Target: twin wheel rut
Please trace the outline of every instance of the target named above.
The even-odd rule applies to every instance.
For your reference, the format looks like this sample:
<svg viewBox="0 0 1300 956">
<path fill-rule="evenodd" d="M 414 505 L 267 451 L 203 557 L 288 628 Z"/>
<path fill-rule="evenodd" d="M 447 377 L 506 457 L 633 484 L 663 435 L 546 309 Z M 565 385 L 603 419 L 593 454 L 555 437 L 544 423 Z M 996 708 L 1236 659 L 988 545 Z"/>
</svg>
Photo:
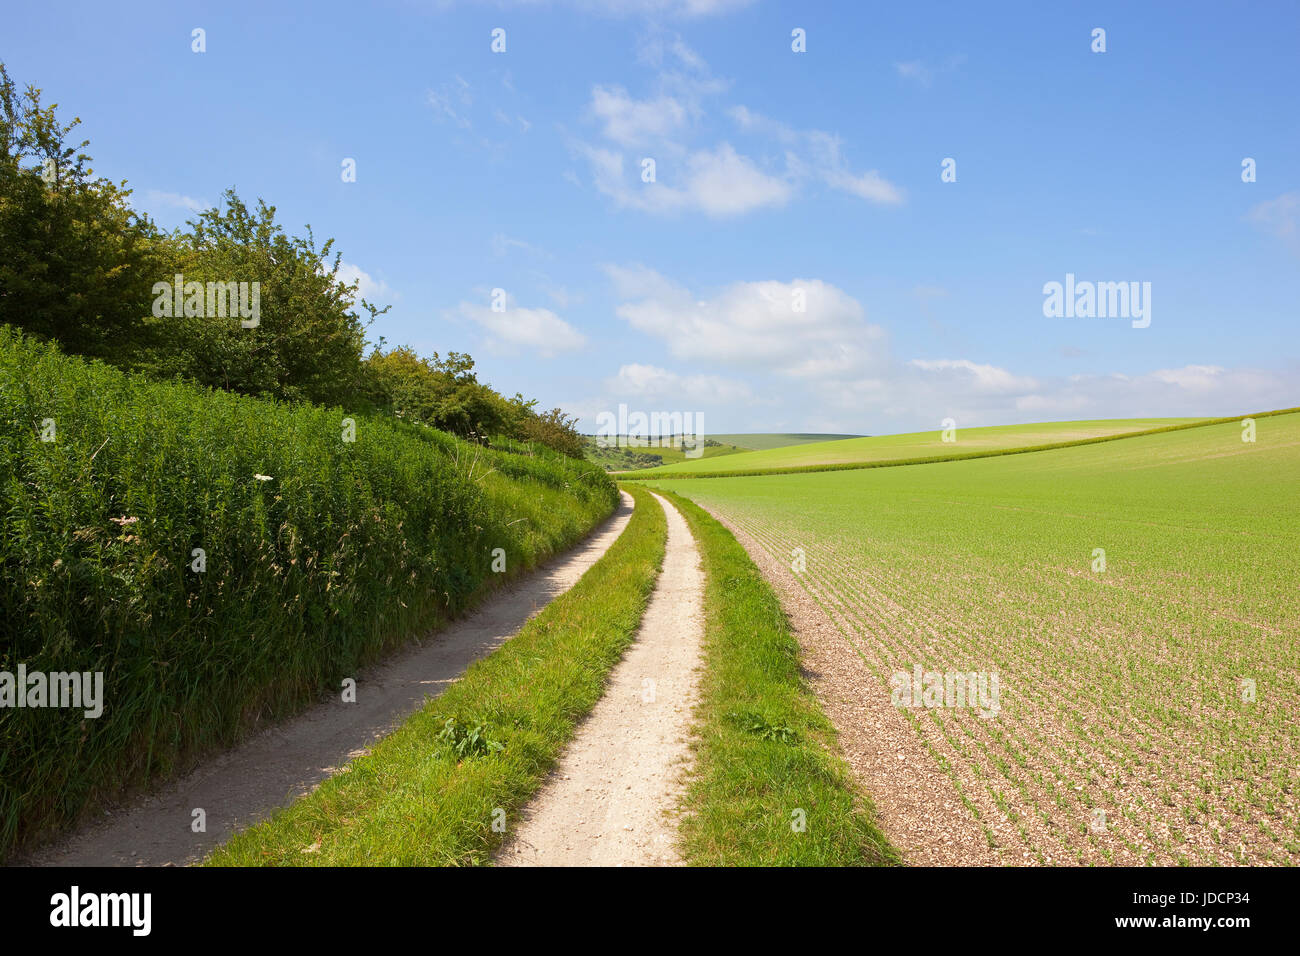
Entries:
<svg viewBox="0 0 1300 956">
<path fill-rule="evenodd" d="M 571 740 L 556 769 L 527 808 L 496 859 L 497 865 L 676 865 L 682 862 L 675 848 L 676 823 L 672 813 L 677 805 L 689 752 L 688 736 L 695 702 L 703 631 L 703 575 L 695 542 L 684 519 L 673 506 L 655 494 L 667 517 L 667 539 L 663 567 L 633 643 L 611 673 L 605 694 Z"/>
<path fill-rule="evenodd" d="M 402 650 L 359 676 L 357 702 L 344 707 L 329 700 L 265 731 L 123 808 L 100 812 L 100 818 L 18 863 L 60 866 L 161 866 L 195 864 L 235 833 L 300 798 L 397 727 L 408 716 L 459 678 L 469 664 L 499 648 L 544 606 L 574 585 L 622 533 L 631 517 L 632 498 L 624 492 L 618 511 L 581 545 L 486 599 L 473 613 L 434 635 L 430 641 Z M 509 865 L 625 865 L 678 863 L 670 814 L 675 809 L 689 750 L 688 738 L 703 631 L 703 575 L 693 537 L 678 511 L 656 494 L 669 519 L 664 565 L 633 644 L 612 672 L 607 691 L 575 735 L 554 772 L 525 811 L 497 862 Z M 193 810 L 202 808 L 206 815 L 206 833 L 192 832 Z"/>
</svg>

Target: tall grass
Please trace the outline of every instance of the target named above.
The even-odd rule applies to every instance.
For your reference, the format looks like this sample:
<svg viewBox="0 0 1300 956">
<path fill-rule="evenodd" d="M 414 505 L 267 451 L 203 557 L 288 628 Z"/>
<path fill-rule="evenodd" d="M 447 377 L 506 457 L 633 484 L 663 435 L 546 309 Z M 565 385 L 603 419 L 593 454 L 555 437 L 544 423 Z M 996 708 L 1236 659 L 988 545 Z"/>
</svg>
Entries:
<svg viewBox="0 0 1300 956">
<path fill-rule="evenodd" d="M 493 825 L 502 810 L 507 831 L 517 826 L 518 812 L 540 787 L 580 723 L 605 693 L 608 675 L 633 640 L 662 565 L 666 539 L 666 515 L 646 489 L 631 488 L 636 505 L 625 531 L 581 579 L 493 653 L 471 664 L 462 677 L 364 755 L 303 798 L 229 840 L 208 858 L 208 865 L 231 866 L 479 865 L 487 863 L 506 836 Z M 465 734 L 478 730 L 480 747 L 470 747 Z"/>
<path fill-rule="evenodd" d="M 345 410 L 286 405 L 137 377 L 66 355 L 0 326 L 0 671 L 103 671 L 105 706 L 100 719 L 84 719 L 81 710 L 0 708 L 0 858 L 17 842 L 68 823 L 105 794 L 179 769 L 198 752 L 233 742 L 260 720 L 284 716 L 316 698 L 379 653 L 465 609 L 492 579 L 493 548 L 504 549 L 507 569 L 514 574 L 576 540 L 614 509 L 618 492 L 599 468 L 558 456 L 483 449 L 429 429 L 420 434 L 399 423 L 355 416 L 355 441 L 344 441 Z M 194 571 L 195 548 L 206 553 L 206 570 Z"/>
</svg>

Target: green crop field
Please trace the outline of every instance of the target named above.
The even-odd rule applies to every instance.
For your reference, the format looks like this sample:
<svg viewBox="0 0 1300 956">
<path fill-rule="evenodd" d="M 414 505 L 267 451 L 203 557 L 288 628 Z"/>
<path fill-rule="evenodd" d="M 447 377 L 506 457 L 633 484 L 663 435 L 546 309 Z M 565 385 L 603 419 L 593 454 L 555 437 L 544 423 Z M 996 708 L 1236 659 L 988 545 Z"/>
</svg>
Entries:
<svg viewBox="0 0 1300 956">
<path fill-rule="evenodd" d="M 789 567 L 804 559 L 795 575 L 859 652 L 886 701 L 898 673 L 984 671 L 999 676 L 999 711 L 990 719 L 961 706 L 899 707 L 940 774 L 993 841 L 1009 822 L 1038 861 L 1102 864 L 1299 863 L 1300 689 L 1300 413 L 1259 418 L 1253 444 L 1236 422 L 1027 454 L 891 468 L 661 483 L 730 521 Z M 1153 421 L 1035 426 L 1045 436 L 1151 425 Z M 1007 429 L 1021 443 L 1026 431 Z"/>
<path fill-rule="evenodd" d="M 897 435 L 854 438 L 770 447 L 730 458 L 726 461 L 696 460 L 640 471 L 638 477 L 667 473 L 678 474 L 703 474 L 813 468 L 820 466 L 846 467 L 860 464 L 919 458 L 972 456 L 1018 448 L 1098 438 L 1195 422 L 1194 418 L 1145 418 L 1065 422 L 955 429 L 951 441 L 945 441 L 942 430 Z"/>
<path fill-rule="evenodd" d="M 584 442 L 586 459 L 611 471 L 647 470 L 651 468 L 681 465 L 690 462 L 745 453 L 750 451 L 858 437 L 850 435 L 754 433 L 744 434 L 705 436 L 708 443 L 698 457 L 688 457 L 677 438 L 677 444 L 630 444 L 625 446 L 603 447 L 595 437 L 586 436 Z"/>
<path fill-rule="evenodd" d="M 680 464 L 691 461 L 704 460 L 744 453 L 746 449 L 727 444 L 705 446 L 698 458 L 691 458 L 679 447 L 652 447 L 644 449 L 647 453 L 660 456 L 665 465 Z"/>
</svg>

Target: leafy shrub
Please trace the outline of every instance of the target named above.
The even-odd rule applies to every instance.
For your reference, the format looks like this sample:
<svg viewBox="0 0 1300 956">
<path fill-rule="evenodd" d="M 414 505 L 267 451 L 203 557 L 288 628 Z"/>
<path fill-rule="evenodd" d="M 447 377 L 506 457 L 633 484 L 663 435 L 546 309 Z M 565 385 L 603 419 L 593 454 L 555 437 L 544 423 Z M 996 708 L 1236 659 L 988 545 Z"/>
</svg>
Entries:
<svg viewBox="0 0 1300 956">
<path fill-rule="evenodd" d="M 156 281 L 172 283 L 179 273 L 186 283 L 257 281 L 260 293 L 259 325 L 245 329 L 233 311 L 225 317 L 173 315 L 164 294 L 165 318 L 148 318 L 149 348 L 135 364 L 157 377 L 181 376 L 199 384 L 256 396 L 328 404 L 347 400 L 366 385 L 362 361 L 366 325 L 353 307 L 359 284 L 344 285 L 338 274 L 342 259 L 328 239 L 318 248 L 309 226 L 305 237 L 289 236 L 275 220 L 275 208 L 260 200 L 252 209 L 231 189 L 225 191 L 221 208 L 207 209 L 167 239 L 168 264 L 150 274 L 138 271 L 134 278 L 148 291 Z M 359 305 L 373 316 L 383 312 L 362 301 Z"/>
<path fill-rule="evenodd" d="M 69 143 L 66 136 L 81 123 L 79 119 L 65 126 L 56 119 L 54 106 L 41 106 L 40 90 L 30 86 L 20 91 L 0 62 L 0 250 L 0 324 L 11 323 L 41 337 L 59 340 L 66 350 L 104 357 L 129 354 L 141 345 L 150 299 L 146 277 L 165 270 L 168 260 L 156 228 L 130 208 L 126 186 L 95 176 L 82 149 L 88 142 Z"/>
<path fill-rule="evenodd" d="M 451 752 L 459 759 L 477 756 L 483 756 L 504 751 L 506 747 L 492 737 L 490 724 L 479 722 L 458 722 L 455 717 L 447 717 L 437 738 L 443 743 L 447 744 Z"/>
<path fill-rule="evenodd" d="M 789 725 L 773 723 L 767 716 L 754 712 L 731 712 L 727 716 L 748 733 L 762 740 L 786 743 L 795 743 L 798 739 L 798 733 Z"/>
</svg>

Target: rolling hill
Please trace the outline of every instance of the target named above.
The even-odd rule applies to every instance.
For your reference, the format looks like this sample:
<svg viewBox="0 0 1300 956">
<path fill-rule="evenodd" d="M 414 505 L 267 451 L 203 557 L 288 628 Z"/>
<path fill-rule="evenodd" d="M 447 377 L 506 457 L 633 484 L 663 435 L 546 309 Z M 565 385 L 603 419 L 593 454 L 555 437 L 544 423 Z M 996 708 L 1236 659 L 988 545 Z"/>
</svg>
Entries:
<svg viewBox="0 0 1300 956">
<path fill-rule="evenodd" d="M 1062 422 L 956 429 L 951 441 L 944 441 L 940 430 L 894 435 L 854 438 L 769 448 L 728 456 L 725 461 L 705 458 L 640 470 L 635 477 L 681 477 L 772 473 L 784 471 L 866 467 L 885 462 L 970 457 L 1027 448 L 1098 439 L 1194 423 L 1196 418 L 1145 418 Z"/>
</svg>

